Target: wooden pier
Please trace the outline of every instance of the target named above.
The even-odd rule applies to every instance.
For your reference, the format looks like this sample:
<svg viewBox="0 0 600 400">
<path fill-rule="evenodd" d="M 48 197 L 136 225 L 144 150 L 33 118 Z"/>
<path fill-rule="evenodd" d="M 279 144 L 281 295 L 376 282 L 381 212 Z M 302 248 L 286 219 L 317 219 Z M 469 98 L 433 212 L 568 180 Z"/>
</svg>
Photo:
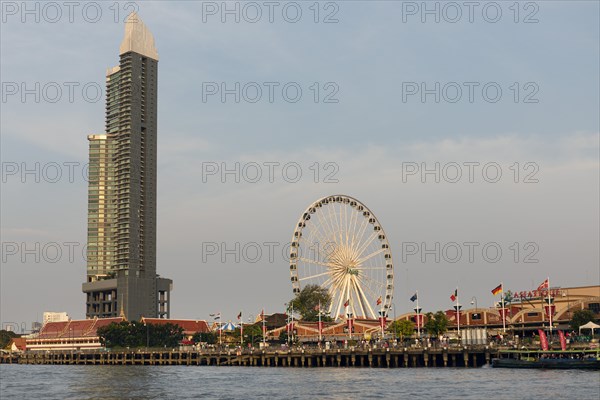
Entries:
<svg viewBox="0 0 600 400">
<path fill-rule="evenodd" d="M 390 348 L 386 349 L 341 349 L 323 350 L 319 349 L 303 350 L 257 350 L 240 352 L 235 350 L 227 351 L 183 351 L 175 350 L 129 351 L 27 352 L 20 354 L 4 354 L 1 359 L 2 363 L 50 365 L 179 365 L 202 366 L 243 366 L 266 367 L 362 367 L 385 368 L 444 367 L 479 367 L 490 363 L 491 358 L 496 356 L 497 349 L 480 348 L 402 349 Z"/>
</svg>

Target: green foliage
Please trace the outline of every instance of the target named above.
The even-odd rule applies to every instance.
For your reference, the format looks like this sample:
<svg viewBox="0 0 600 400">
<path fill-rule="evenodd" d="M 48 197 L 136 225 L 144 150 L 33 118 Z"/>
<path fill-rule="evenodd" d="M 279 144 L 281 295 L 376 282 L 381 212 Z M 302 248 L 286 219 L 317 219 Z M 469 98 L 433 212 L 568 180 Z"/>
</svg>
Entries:
<svg viewBox="0 0 600 400">
<path fill-rule="evenodd" d="M 203 332 L 199 332 L 195 333 L 192 339 L 195 343 L 199 343 L 201 342 L 209 344 L 216 344 L 218 340 L 218 334 L 214 332 L 209 332 L 201 333 Z"/>
<path fill-rule="evenodd" d="M 331 302 L 331 296 L 328 290 L 317 285 L 309 284 L 302 289 L 290 303 L 293 305 L 294 312 L 298 312 L 302 316 L 302 320 L 307 321 L 318 321 L 319 317 L 319 311 L 316 309 L 320 302 L 321 310 L 328 309 Z M 321 321 L 331 321 L 332 317 L 325 315 L 321 315 Z"/>
<path fill-rule="evenodd" d="M 289 337 L 287 333 L 287 330 L 283 330 L 280 334 L 279 337 L 279 341 L 284 343 L 288 341 Z"/>
<path fill-rule="evenodd" d="M 245 337 L 243 342 L 249 342 L 253 340 L 255 341 L 252 343 L 255 343 L 262 340 L 262 327 L 258 324 L 254 324 L 250 325 L 244 325 L 243 329 L 243 333 Z M 240 334 L 240 330 L 238 327 L 234 332 L 235 336 L 239 338 Z"/>
<path fill-rule="evenodd" d="M 128 322 L 124 321 L 120 323 L 112 323 L 96 330 L 102 344 L 109 348 L 116 347 L 144 347 L 148 345 L 150 347 L 177 347 L 183 337 L 183 330 L 180 326 L 169 323 L 163 325 L 151 324 L 145 325 L 143 322 L 135 321 Z"/>
<path fill-rule="evenodd" d="M 392 333 L 396 336 L 400 336 L 401 340 L 402 340 L 406 337 L 413 335 L 415 329 L 415 325 L 412 321 L 408 320 L 396 320 L 388 326 L 388 332 Z"/>
<path fill-rule="evenodd" d="M 0 330 L 0 349 L 4 349 L 10 342 L 12 338 L 20 337 L 21 336 L 15 333 L 15 332 L 4 330 Z"/>
<path fill-rule="evenodd" d="M 589 310 L 578 310 L 573 313 L 572 318 L 570 322 L 571 329 L 578 330 L 580 326 L 584 325 L 590 321 L 594 321 L 595 317 L 594 313 Z"/>
<path fill-rule="evenodd" d="M 446 332 L 448 328 L 449 321 L 447 317 L 443 311 L 439 311 L 434 314 L 430 312 L 426 314 L 427 321 L 424 325 L 425 330 L 430 334 L 434 336 L 438 336 Z"/>
</svg>

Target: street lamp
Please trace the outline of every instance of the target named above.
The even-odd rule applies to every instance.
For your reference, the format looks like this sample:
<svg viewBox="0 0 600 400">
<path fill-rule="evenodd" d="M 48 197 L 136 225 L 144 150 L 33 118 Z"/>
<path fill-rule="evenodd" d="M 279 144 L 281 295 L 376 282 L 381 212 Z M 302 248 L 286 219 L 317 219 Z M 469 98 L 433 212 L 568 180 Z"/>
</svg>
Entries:
<svg viewBox="0 0 600 400">
<path fill-rule="evenodd" d="M 473 296 L 470 303 L 471 305 L 475 305 L 475 314 L 479 315 L 478 314 L 478 310 L 477 299 L 475 296 Z M 469 318 L 469 324 L 471 324 L 471 318 Z"/>
<path fill-rule="evenodd" d="M 286 332 L 287 338 L 286 336 L 287 345 L 290 346 L 290 310 L 288 304 L 289 303 L 284 303 L 285 312 L 286 316 Z"/>
<path fill-rule="evenodd" d="M 421 322 L 422 322 L 421 318 L 421 314 L 422 308 L 417 305 L 418 306 L 414 308 L 415 314 L 416 312 L 417 330 L 417 335 L 420 343 L 421 337 Z"/>
<path fill-rule="evenodd" d="M 478 307 L 477 304 L 477 299 L 474 295 L 471 300 L 471 305 L 475 305 L 475 311 L 477 312 Z"/>
<path fill-rule="evenodd" d="M 351 340 L 352 338 L 353 320 L 352 322 L 353 313 L 349 311 L 347 314 L 348 326 L 349 339 Z"/>
<path fill-rule="evenodd" d="M 458 304 L 454 305 L 454 308 L 456 312 L 457 328 L 458 332 L 458 336 L 459 338 L 461 337 L 460 332 L 460 312 L 462 307 L 463 306 L 457 303 Z"/>
<path fill-rule="evenodd" d="M 394 302 L 393 304 L 392 302 L 391 307 L 393 311 L 394 319 L 393 325 L 394 323 L 394 339 L 397 340 L 397 328 L 396 311 L 396 307 Z"/>
</svg>

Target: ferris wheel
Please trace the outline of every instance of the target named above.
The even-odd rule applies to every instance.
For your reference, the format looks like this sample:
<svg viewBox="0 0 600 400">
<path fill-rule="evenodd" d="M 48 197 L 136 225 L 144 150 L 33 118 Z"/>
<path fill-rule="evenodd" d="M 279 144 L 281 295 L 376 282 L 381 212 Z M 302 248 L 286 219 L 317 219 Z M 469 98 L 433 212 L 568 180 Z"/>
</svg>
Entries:
<svg viewBox="0 0 600 400">
<path fill-rule="evenodd" d="M 327 311 L 334 320 L 343 317 L 360 317 L 376 319 L 380 316 L 385 316 L 390 308 L 393 296 L 393 266 L 391 250 L 383 228 L 373 213 L 363 204 L 353 197 L 342 195 L 334 195 L 319 199 L 309 206 L 301 216 L 295 228 L 292 239 L 290 253 L 290 266 L 291 280 L 294 294 L 298 294 L 303 286 L 314 284 L 327 289 L 331 297 L 331 302 Z"/>
</svg>

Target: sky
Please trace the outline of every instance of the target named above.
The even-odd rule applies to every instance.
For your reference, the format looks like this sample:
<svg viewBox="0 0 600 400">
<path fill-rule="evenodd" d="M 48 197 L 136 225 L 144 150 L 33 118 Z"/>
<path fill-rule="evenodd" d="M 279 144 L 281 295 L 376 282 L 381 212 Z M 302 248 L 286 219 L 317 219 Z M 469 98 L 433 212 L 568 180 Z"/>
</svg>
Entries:
<svg viewBox="0 0 600 400">
<path fill-rule="evenodd" d="M 103 132 L 105 70 L 117 64 L 126 15 L 135 9 L 154 35 L 159 54 L 158 127 L 158 221 L 157 266 L 159 275 L 173 279 L 172 318 L 208 319 L 208 313 L 222 312 L 224 320 L 234 320 L 241 309 L 249 318 L 261 312 L 281 312 L 293 295 L 285 248 L 303 211 L 316 200 L 335 193 L 355 197 L 370 208 L 386 231 L 394 261 L 394 305 L 398 315 L 412 310 L 411 296 L 416 290 L 424 312 L 451 308 L 450 294 L 458 287 L 460 303 L 489 307 L 497 299 L 489 292 L 501 282 L 512 291 L 532 290 L 548 276 L 552 286 L 600 285 L 599 181 L 600 5 L 593 1 L 485 2 L 476 2 L 471 10 L 461 2 L 342 1 L 332 2 L 202 2 L 198 1 L 76 2 L 71 10 L 61 2 L 2 2 L 0 65 L 2 88 L 0 131 L 2 168 L 1 215 L 0 323 L 29 327 L 47 311 L 66 311 L 73 318 L 85 318 L 84 294 L 87 203 L 87 134 Z"/>
</svg>

